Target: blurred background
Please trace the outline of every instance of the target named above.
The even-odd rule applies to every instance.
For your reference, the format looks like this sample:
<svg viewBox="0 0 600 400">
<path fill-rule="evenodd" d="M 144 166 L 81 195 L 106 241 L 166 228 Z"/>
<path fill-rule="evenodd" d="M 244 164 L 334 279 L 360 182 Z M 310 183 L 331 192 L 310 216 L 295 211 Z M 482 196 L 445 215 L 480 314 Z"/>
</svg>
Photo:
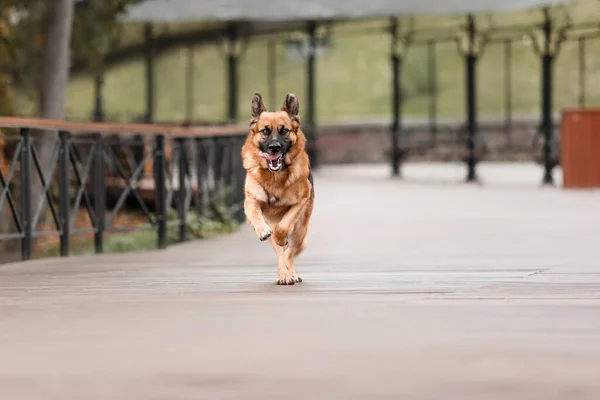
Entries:
<svg viewBox="0 0 600 400">
<path fill-rule="evenodd" d="M 464 164 L 466 181 L 477 181 L 476 165 L 482 160 L 534 163 L 540 167 L 540 183 L 555 183 L 553 171 L 561 168 L 561 114 L 563 110 L 595 107 L 600 101 L 600 26 L 597 22 L 600 8 L 598 1 L 485 1 L 355 2 L 245 1 L 131 0 L 1 0 L 0 5 L 0 115 L 7 117 L 39 117 L 61 120 L 206 127 L 224 126 L 243 131 L 248 119 L 252 93 L 261 92 L 269 109 L 279 108 L 287 92 L 299 95 L 302 121 L 313 166 L 341 164 L 390 164 L 392 176 L 402 176 L 402 163 L 418 161 Z M 1 141 L 0 166 L 7 177 L 16 144 Z M 49 150 L 57 135 L 38 136 L 41 164 L 50 162 Z M 6 138 L 19 133 L 4 124 Z M 107 194 L 109 203 L 118 203 L 119 194 Z M 120 211 L 115 215 L 136 222 Z M 147 165 L 143 173 L 151 175 L 152 167 Z"/>
<path fill-rule="evenodd" d="M 69 120 L 138 121 L 183 124 L 213 124 L 247 119 L 249 100 L 254 92 L 261 92 L 271 107 L 277 107 L 286 92 L 295 92 L 305 105 L 307 97 L 307 59 L 311 42 L 314 46 L 315 119 L 322 134 L 333 133 L 336 141 L 344 141 L 342 154 L 330 154 L 331 161 L 384 161 L 385 153 L 346 149 L 362 137 L 355 131 L 367 131 L 372 141 L 387 141 L 393 102 L 391 52 L 401 52 L 400 79 L 403 119 L 414 155 L 457 158 L 461 152 L 452 145 L 463 145 L 466 108 L 465 40 L 468 33 L 467 6 L 459 6 L 442 15 L 434 6 L 415 15 L 381 16 L 384 10 L 360 10 L 361 18 L 333 17 L 310 21 L 249 21 L 190 14 L 187 1 L 74 0 L 70 44 L 70 71 L 63 116 Z M 560 51 L 556 51 L 552 75 L 553 117 L 564 107 L 592 106 L 598 103 L 598 29 L 596 21 L 600 5 L 595 1 L 563 2 L 543 11 L 542 6 L 508 12 L 491 2 L 472 17 L 477 39 L 486 43 L 478 53 L 476 84 L 477 108 L 482 134 L 480 145 L 489 157 L 532 159 L 540 149 L 536 148 L 542 102 L 542 70 L 539 45 L 543 45 L 544 25 L 548 16 L 553 41 L 560 41 Z M 49 10 L 55 1 L 2 1 L 2 88 L 0 110 L 3 115 L 40 116 L 40 92 L 44 84 L 41 71 L 46 57 L 57 57 L 57 52 L 45 51 Z M 336 137 L 354 131 L 354 141 Z M 397 24 L 396 36 L 391 25 Z"/>
</svg>

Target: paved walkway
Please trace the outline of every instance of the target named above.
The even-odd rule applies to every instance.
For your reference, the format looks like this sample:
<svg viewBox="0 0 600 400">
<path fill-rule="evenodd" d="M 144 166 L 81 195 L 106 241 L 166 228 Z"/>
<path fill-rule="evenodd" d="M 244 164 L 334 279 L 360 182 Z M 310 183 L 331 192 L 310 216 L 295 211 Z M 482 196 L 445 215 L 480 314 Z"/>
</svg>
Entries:
<svg viewBox="0 0 600 400">
<path fill-rule="evenodd" d="M 388 180 L 386 167 L 326 168 L 315 175 L 316 205 L 308 250 L 297 263 L 305 283 L 289 287 L 277 287 L 275 257 L 269 244 L 259 242 L 247 227 L 233 236 L 172 247 L 162 252 L 49 260 L 0 266 L 0 398 L 13 400 L 128 399 L 168 400 L 187 399 L 458 399 L 565 400 L 600 399 L 600 192 L 567 192 L 557 188 L 539 188 L 540 170 L 534 166 L 484 166 L 481 171 L 485 187 L 455 183 L 465 174 L 462 166 L 407 166 L 407 182 Z"/>
</svg>

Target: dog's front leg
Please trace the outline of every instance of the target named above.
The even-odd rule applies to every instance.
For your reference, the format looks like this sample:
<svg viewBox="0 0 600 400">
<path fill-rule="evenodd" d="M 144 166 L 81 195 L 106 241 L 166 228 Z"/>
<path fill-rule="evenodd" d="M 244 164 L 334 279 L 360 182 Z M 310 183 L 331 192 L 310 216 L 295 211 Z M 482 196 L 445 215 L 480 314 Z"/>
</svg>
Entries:
<svg viewBox="0 0 600 400">
<path fill-rule="evenodd" d="M 290 207 L 290 208 L 283 217 L 278 224 L 274 227 L 273 232 L 273 238 L 276 244 L 282 247 L 286 246 L 287 244 L 290 233 L 301 213 L 307 205 L 308 198 L 300 200 L 300 202 Z"/>
<path fill-rule="evenodd" d="M 250 224 L 255 230 L 260 240 L 263 241 L 267 240 L 272 234 L 272 230 L 266 222 L 262 213 L 261 206 L 259 201 L 249 196 L 247 196 L 244 202 L 244 210 L 247 220 Z"/>
</svg>

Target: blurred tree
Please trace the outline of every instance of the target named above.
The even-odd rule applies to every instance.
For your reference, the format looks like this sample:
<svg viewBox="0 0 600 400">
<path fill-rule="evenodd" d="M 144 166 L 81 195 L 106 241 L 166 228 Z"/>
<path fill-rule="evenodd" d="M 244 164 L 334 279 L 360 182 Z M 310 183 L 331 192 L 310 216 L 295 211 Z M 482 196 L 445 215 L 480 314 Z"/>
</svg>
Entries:
<svg viewBox="0 0 600 400">
<path fill-rule="evenodd" d="M 71 58 L 70 50 L 71 32 L 72 34 L 74 4 L 73 0 L 54 0 L 53 5 L 44 7 L 43 36 L 42 61 L 40 91 L 39 113 L 41 117 L 55 119 L 63 119 L 67 87 L 69 78 L 70 62 Z"/>
<path fill-rule="evenodd" d="M 118 16 L 125 10 L 126 6 L 140 0 L 88 0 L 86 1 L 81 1 L 76 9 L 73 31 L 72 46 L 74 54 L 74 60 L 81 61 L 93 72 L 96 72 L 102 68 L 102 60 L 105 53 L 119 45 L 119 41 L 122 33 L 122 25 L 118 23 Z"/>
<path fill-rule="evenodd" d="M 20 110 L 20 114 L 25 112 L 43 115 L 41 97 L 43 71 L 49 68 L 45 59 L 45 54 L 55 58 L 55 53 L 45 53 L 44 47 L 55 41 L 48 37 L 50 18 L 60 7 L 59 0 L 0 0 L 1 21 L 7 28 L 7 32 L 0 32 L 0 70 L 10 76 L 12 85 L 21 97 L 26 96 L 30 102 L 38 105 L 37 110 Z M 68 59 L 70 65 L 75 61 L 82 63 L 94 74 L 102 69 L 102 59 L 104 54 L 119 43 L 122 28 L 118 21 L 119 14 L 125 10 L 126 6 L 140 0 L 65 0 L 63 6 L 68 3 L 71 11 L 68 17 L 71 21 L 70 27 L 72 31 L 68 43 L 70 43 Z M 0 103 L 0 115 L 7 114 Z"/>
</svg>

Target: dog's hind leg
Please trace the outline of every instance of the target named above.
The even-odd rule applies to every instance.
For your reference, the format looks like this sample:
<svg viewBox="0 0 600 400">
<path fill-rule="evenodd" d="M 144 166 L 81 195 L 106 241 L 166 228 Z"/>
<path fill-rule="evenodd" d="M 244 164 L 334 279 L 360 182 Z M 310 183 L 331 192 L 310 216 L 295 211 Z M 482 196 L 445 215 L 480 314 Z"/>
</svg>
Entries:
<svg viewBox="0 0 600 400">
<path fill-rule="evenodd" d="M 279 285 L 293 285 L 297 282 L 294 276 L 293 269 L 290 271 L 286 262 L 286 257 L 285 253 L 289 252 L 289 246 L 283 247 L 279 246 L 271 236 L 270 241 L 277 255 L 278 261 L 278 271 L 279 277 L 276 283 Z"/>
</svg>

